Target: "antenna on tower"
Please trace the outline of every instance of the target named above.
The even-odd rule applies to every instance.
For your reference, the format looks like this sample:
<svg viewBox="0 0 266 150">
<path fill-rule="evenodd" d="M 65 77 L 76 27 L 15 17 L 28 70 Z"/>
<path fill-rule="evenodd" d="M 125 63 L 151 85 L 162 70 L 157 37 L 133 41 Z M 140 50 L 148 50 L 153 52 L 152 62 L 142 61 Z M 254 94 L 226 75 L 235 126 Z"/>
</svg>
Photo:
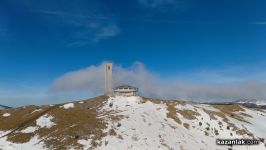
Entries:
<svg viewBox="0 0 266 150">
<path fill-rule="evenodd" d="M 105 63 L 105 68 L 104 66 L 105 72 L 105 95 L 111 96 L 112 94 L 112 63 Z"/>
</svg>

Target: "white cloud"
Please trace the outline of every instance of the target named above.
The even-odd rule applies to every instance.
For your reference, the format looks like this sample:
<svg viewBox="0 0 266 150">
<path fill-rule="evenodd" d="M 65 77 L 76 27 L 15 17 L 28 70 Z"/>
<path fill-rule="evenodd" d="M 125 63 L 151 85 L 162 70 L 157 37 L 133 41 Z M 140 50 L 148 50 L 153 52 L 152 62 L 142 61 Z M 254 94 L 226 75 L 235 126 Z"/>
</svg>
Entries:
<svg viewBox="0 0 266 150">
<path fill-rule="evenodd" d="M 103 83 L 104 85 L 103 76 L 103 65 L 98 65 L 100 66 L 91 66 L 84 69 L 79 70 L 67 73 L 55 80 L 54 83 L 50 89 L 50 91 L 55 92 L 75 91 L 79 91 L 86 90 L 90 91 L 94 93 L 98 93 L 102 91 L 103 91 Z"/>
<path fill-rule="evenodd" d="M 215 70 L 207 69 L 197 71 L 182 73 L 175 75 L 162 77 L 160 75 L 150 71 L 140 62 L 137 62 L 127 68 L 114 64 L 113 82 L 114 86 L 122 84 L 130 84 L 139 88 L 139 94 L 143 96 L 150 97 L 170 99 L 176 99 L 202 101 L 228 101 L 242 98 L 259 99 L 266 99 L 266 86 L 265 77 L 266 73 L 259 68 L 266 68 L 262 66 L 258 68 L 252 67 L 228 67 L 224 69 Z M 14 106 L 18 106 L 30 104 L 50 104 L 83 99 L 103 94 L 104 86 L 103 63 L 98 65 L 94 65 L 84 68 L 66 73 L 56 79 L 50 87 L 44 87 L 20 85 L 15 87 L 0 87 L 0 104 Z M 47 88 L 50 90 L 47 92 Z"/>
<path fill-rule="evenodd" d="M 175 5 L 177 1 L 175 0 L 138 0 L 140 4 L 145 6 L 154 8 L 164 5 Z"/>
<path fill-rule="evenodd" d="M 189 1 L 187 0 L 138 0 L 138 3 L 142 6 L 146 8 L 150 8 L 155 9 L 162 10 L 166 11 L 165 10 L 173 9 L 176 10 L 183 11 L 187 10 Z"/>
<path fill-rule="evenodd" d="M 117 25 L 116 20 L 113 16 L 107 15 L 103 15 L 106 13 L 100 13 L 96 14 L 92 13 L 76 13 L 64 11 L 53 11 L 49 10 L 51 11 L 39 11 L 39 13 L 43 14 L 44 18 L 48 19 L 51 24 L 51 19 L 56 19 L 52 21 L 56 23 L 52 26 L 58 26 L 61 28 L 62 23 L 66 28 L 70 27 L 70 30 L 68 32 L 69 36 L 68 46 L 82 46 L 87 45 L 93 42 L 98 42 L 102 40 L 117 36 L 120 32 L 119 26 Z"/>
<path fill-rule="evenodd" d="M 161 77 L 157 74 L 151 72 L 141 63 L 137 62 L 128 68 L 124 68 L 120 66 L 116 65 L 114 66 L 113 83 L 114 85 L 127 84 L 137 86 L 140 90 L 141 95 L 150 97 L 167 98 L 167 99 L 171 98 L 189 100 L 219 101 L 220 100 L 226 101 L 229 100 L 234 100 L 242 98 L 266 99 L 266 83 L 261 81 L 252 81 L 247 79 L 239 80 L 234 80 L 235 78 L 223 77 L 223 75 L 217 76 L 216 80 L 225 79 L 231 79 L 229 80 L 223 80 L 226 82 L 212 82 L 214 81 L 207 82 L 208 77 L 207 72 L 203 73 L 207 76 L 200 76 L 196 73 L 194 73 L 196 78 L 201 79 L 201 77 L 203 82 L 194 82 L 191 80 L 187 80 L 183 78 L 175 77 L 168 79 Z M 57 79 L 55 81 L 50 89 L 50 93 L 67 92 L 65 93 L 71 92 L 75 93 L 76 92 L 86 91 L 96 95 L 103 93 L 104 82 L 103 69 L 103 64 L 96 66 L 91 66 L 87 68 L 74 71 L 67 73 L 63 75 Z M 190 77 L 194 77 L 191 74 Z"/>
<path fill-rule="evenodd" d="M 265 20 L 264 22 L 253 22 L 249 24 L 260 25 L 266 25 L 266 24 Z"/>
<path fill-rule="evenodd" d="M 105 26 L 99 29 L 98 33 L 96 35 L 94 40 L 97 41 L 102 40 L 100 39 L 105 39 L 111 37 L 117 36 L 120 32 L 120 31 L 117 25 L 113 24 L 112 24 Z"/>
</svg>

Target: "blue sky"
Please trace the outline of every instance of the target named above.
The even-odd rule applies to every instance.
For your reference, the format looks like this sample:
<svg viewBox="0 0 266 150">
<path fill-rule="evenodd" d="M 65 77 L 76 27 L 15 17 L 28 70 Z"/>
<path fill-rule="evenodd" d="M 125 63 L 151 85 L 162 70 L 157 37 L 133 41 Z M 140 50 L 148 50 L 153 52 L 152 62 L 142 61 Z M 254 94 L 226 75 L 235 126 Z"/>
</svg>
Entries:
<svg viewBox="0 0 266 150">
<path fill-rule="evenodd" d="M 21 105 L 31 103 L 45 103 L 46 99 L 44 96 L 54 84 L 57 79 L 68 73 L 88 67 L 92 65 L 101 66 L 102 62 L 109 60 L 126 70 L 130 69 L 135 62 L 141 62 L 149 73 L 154 74 L 163 82 L 174 79 L 194 83 L 201 83 L 207 85 L 211 83 L 240 82 L 253 81 L 264 85 L 265 80 L 266 32 L 266 2 L 262 0 L 225 0 L 221 1 L 205 0 L 136 0 L 128 1 L 118 0 L 114 1 L 100 0 L 78 0 L 74 1 L 58 0 L 49 0 L 45 1 L 35 0 L 2 0 L 0 6 L 0 103 L 8 105 Z M 55 102 L 62 101 L 65 97 L 54 97 L 49 100 Z M 73 94 L 71 98 L 75 97 L 79 98 L 78 94 Z M 88 92 L 92 94 L 84 96 L 92 96 L 97 94 Z M 263 94 L 260 98 L 264 98 Z"/>
</svg>

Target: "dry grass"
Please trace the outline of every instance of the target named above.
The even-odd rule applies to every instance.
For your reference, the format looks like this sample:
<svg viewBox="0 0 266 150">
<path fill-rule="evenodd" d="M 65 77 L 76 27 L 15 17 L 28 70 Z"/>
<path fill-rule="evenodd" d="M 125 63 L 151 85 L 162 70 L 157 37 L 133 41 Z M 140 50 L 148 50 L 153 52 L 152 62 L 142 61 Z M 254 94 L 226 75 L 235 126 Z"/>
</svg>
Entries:
<svg viewBox="0 0 266 150">
<path fill-rule="evenodd" d="M 181 124 L 182 124 L 181 120 L 177 117 L 177 109 L 174 107 L 178 104 L 185 105 L 185 103 L 183 102 L 175 101 L 171 100 L 173 101 L 168 100 L 170 101 L 164 101 L 159 99 L 155 99 L 142 97 L 142 101 L 141 103 L 151 102 L 155 104 L 159 104 L 163 103 L 167 105 L 167 111 L 168 109 L 167 117 L 173 119 L 176 123 Z"/>
<path fill-rule="evenodd" d="M 50 106 L 46 106 L 42 107 L 42 111 L 40 111 L 32 113 L 34 110 L 41 108 L 37 106 L 28 106 L 26 107 L 15 108 L 4 110 L 0 110 L 0 131 L 12 130 L 13 129 L 22 126 L 24 122 L 26 122 L 32 119 L 37 117 L 38 116 L 44 111 L 50 108 L 48 107 Z M 1 115 L 5 113 L 9 113 L 12 114 L 8 117 L 4 117 Z"/>
<path fill-rule="evenodd" d="M 34 135 L 34 133 L 15 133 L 13 134 L 9 136 L 8 136 L 7 140 L 12 142 L 15 143 L 24 143 L 30 141 L 30 140 Z"/>
<path fill-rule="evenodd" d="M 246 135 L 245 134 L 251 137 L 255 136 L 246 129 L 238 129 L 240 130 L 236 130 L 236 134 L 242 135 Z"/>
<path fill-rule="evenodd" d="M 238 112 L 243 111 L 244 112 L 245 111 L 240 105 L 236 104 L 231 104 L 233 105 L 213 105 L 213 107 L 225 112 Z"/>
<path fill-rule="evenodd" d="M 221 110 L 219 112 L 213 111 L 209 111 L 205 109 L 203 109 L 210 117 L 212 119 L 217 120 L 217 116 L 223 119 L 223 121 L 227 124 L 228 128 L 229 128 L 236 132 L 236 134 L 240 135 L 244 135 L 253 136 L 249 131 L 245 129 L 241 129 L 234 125 L 235 124 L 230 123 L 227 117 L 230 117 L 238 120 L 241 121 L 248 123 L 241 115 L 250 117 L 249 116 L 249 115 L 242 112 L 240 112 L 245 110 L 238 105 L 234 104 L 232 105 L 215 105 L 212 107 L 219 109 L 217 110 Z M 238 113 L 240 114 L 235 114 Z"/>
<path fill-rule="evenodd" d="M 124 118 L 126 116 L 122 115 L 112 115 L 114 114 L 108 116 L 113 122 L 117 122 Z"/>
<path fill-rule="evenodd" d="M 169 150 L 174 150 L 174 149 L 165 143 L 165 141 L 159 133 L 159 137 L 161 145 L 168 149 Z"/>
<path fill-rule="evenodd" d="M 159 99 L 143 98 L 144 103 L 148 101 L 152 102 L 156 104 L 159 104 L 164 103 L 168 106 L 167 111 L 168 109 L 167 117 L 170 118 L 174 119 L 178 124 L 181 124 L 181 122 L 179 118 L 177 117 L 177 113 L 178 113 L 184 117 L 185 118 L 191 120 L 196 119 L 196 116 L 201 115 L 195 111 L 189 110 L 179 110 L 175 108 L 177 105 L 181 105 L 183 106 L 187 104 L 188 103 L 190 102 L 181 101 L 171 100 L 164 101 Z"/>
<path fill-rule="evenodd" d="M 260 112 L 266 113 L 266 110 L 261 109 L 257 108 L 253 109 Z"/>
<path fill-rule="evenodd" d="M 119 139 L 123 140 L 123 136 L 119 134 L 117 137 Z"/>
<path fill-rule="evenodd" d="M 198 117 L 195 117 L 200 115 L 198 112 L 190 110 L 177 110 L 177 112 L 183 116 L 185 118 L 189 120 L 193 120 L 197 118 Z"/>
<path fill-rule="evenodd" d="M 223 121 L 227 122 L 228 120 L 226 117 L 226 116 L 224 113 L 220 112 L 213 111 L 209 111 L 205 109 L 202 110 L 209 115 L 211 119 L 216 120 L 217 120 L 216 116 L 223 118 Z"/>
<path fill-rule="evenodd" d="M 252 116 L 248 114 L 241 112 L 240 115 L 247 117 L 252 118 Z"/>
<path fill-rule="evenodd" d="M 174 119 L 178 124 L 182 124 L 181 120 L 177 117 L 177 113 L 178 113 L 184 117 L 185 118 L 189 120 L 192 120 L 198 118 L 195 116 L 199 116 L 200 114 L 198 112 L 190 110 L 180 110 L 176 109 L 177 104 L 178 105 L 182 105 L 182 106 L 186 105 L 186 102 L 178 101 L 167 101 L 166 104 L 168 106 L 167 111 L 168 109 L 167 117 L 170 118 Z"/>
<path fill-rule="evenodd" d="M 183 125 L 186 129 L 190 129 L 188 128 L 190 127 L 188 123 L 183 123 Z"/>
<path fill-rule="evenodd" d="M 62 108 L 53 110 L 48 113 L 56 118 L 52 121 L 57 124 L 50 129 L 44 128 L 37 132 L 40 136 L 45 138 L 47 135 L 51 138 L 46 138 L 45 143 L 53 147 L 58 148 L 57 145 L 60 145 L 60 150 L 61 148 L 65 149 L 67 145 L 73 145 L 79 148 L 81 145 L 77 143 L 77 139 L 75 137 L 77 136 L 81 138 L 88 139 L 88 138 L 92 139 L 92 144 L 95 148 L 103 143 L 98 142 L 107 134 L 102 131 L 107 128 L 106 123 L 103 119 L 96 118 L 100 112 L 98 112 L 98 108 L 103 106 L 107 101 L 107 97 L 100 96 L 102 97 L 97 97 L 93 99 L 85 101 L 83 104 L 75 103 L 74 109 L 67 109 Z M 68 137 L 63 141 L 60 140 L 64 137 Z"/>
<path fill-rule="evenodd" d="M 110 129 L 109 131 L 109 135 L 112 136 L 116 136 L 117 134 L 114 129 Z"/>
<path fill-rule="evenodd" d="M 236 104 L 231 104 L 233 105 L 214 105 L 213 107 L 219 110 L 223 113 L 229 116 L 230 116 L 230 117 L 243 122 L 250 123 L 244 119 L 244 117 L 236 113 L 240 113 L 245 111 L 240 105 Z"/>
<path fill-rule="evenodd" d="M 177 116 L 177 109 L 174 107 L 177 106 L 173 103 L 167 103 L 167 107 L 168 105 L 167 110 L 168 110 L 167 117 L 172 119 L 176 121 L 174 122 L 177 122 L 179 124 L 183 123 L 181 121 Z"/>
<path fill-rule="evenodd" d="M 51 107 L 45 106 L 41 107 L 33 106 L 25 108 L 11 109 L 5 111 L 11 114 L 11 116 L 4 118 L 0 117 L 0 121 L 5 123 L 0 123 L 0 130 L 4 130 L 17 129 L 17 131 L 12 133 L 8 135 L 8 140 L 13 142 L 20 143 L 28 142 L 34 135 L 38 135 L 41 139 L 46 145 L 50 149 L 67 149 L 67 146 L 71 145 L 77 149 L 81 149 L 83 146 L 76 142 L 79 139 L 86 139 L 90 138 L 92 140 L 91 144 L 96 147 L 102 144 L 101 139 L 108 134 L 102 131 L 107 128 L 107 124 L 104 120 L 97 117 L 101 112 L 99 112 L 99 108 L 103 106 L 107 101 L 108 97 L 104 96 L 100 96 L 92 99 L 86 100 L 81 104 L 76 101 L 74 109 L 65 109 L 55 105 L 52 110 Z M 54 118 L 52 121 L 56 124 L 50 128 L 42 128 L 38 130 L 33 133 L 28 133 L 26 134 L 17 132 L 29 126 L 36 126 L 36 119 L 44 113 L 53 116 Z M 40 108 L 44 111 L 32 113 L 33 110 Z M 120 116 L 112 118 L 117 120 Z M 46 113 L 45 111 L 49 109 Z"/>
<path fill-rule="evenodd" d="M 181 124 L 182 124 L 181 120 L 178 117 L 177 113 L 181 115 L 185 118 L 189 120 L 197 119 L 196 118 L 196 116 L 201 115 L 197 112 L 192 110 L 180 110 L 176 109 L 177 104 L 178 105 L 182 105 L 183 106 L 190 102 L 186 102 L 184 101 L 168 100 L 164 100 L 148 98 L 143 98 L 143 102 L 141 103 L 145 103 L 149 101 L 156 104 L 162 104 L 162 103 L 167 105 L 167 111 L 168 109 L 167 117 L 172 119 L 175 120 L 176 123 Z M 185 127 L 188 128 L 189 128 L 189 125 L 185 124 Z"/>
<path fill-rule="evenodd" d="M 154 103 L 155 104 L 159 104 L 163 102 L 162 100 L 158 99 L 148 98 L 142 97 L 142 102 L 140 103 L 145 103 L 149 101 L 150 102 Z"/>
</svg>

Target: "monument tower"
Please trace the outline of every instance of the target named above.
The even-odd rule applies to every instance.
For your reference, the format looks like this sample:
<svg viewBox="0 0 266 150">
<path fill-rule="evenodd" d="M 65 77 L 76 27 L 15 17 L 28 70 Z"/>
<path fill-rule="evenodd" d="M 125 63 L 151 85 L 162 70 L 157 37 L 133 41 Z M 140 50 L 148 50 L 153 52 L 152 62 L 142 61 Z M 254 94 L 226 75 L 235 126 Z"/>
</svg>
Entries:
<svg viewBox="0 0 266 150">
<path fill-rule="evenodd" d="M 112 63 L 105 63 L 105 68 L 104 66 L 105 72 L 105 95 L 111 96 L 112 94 Z"/>
</svg>

